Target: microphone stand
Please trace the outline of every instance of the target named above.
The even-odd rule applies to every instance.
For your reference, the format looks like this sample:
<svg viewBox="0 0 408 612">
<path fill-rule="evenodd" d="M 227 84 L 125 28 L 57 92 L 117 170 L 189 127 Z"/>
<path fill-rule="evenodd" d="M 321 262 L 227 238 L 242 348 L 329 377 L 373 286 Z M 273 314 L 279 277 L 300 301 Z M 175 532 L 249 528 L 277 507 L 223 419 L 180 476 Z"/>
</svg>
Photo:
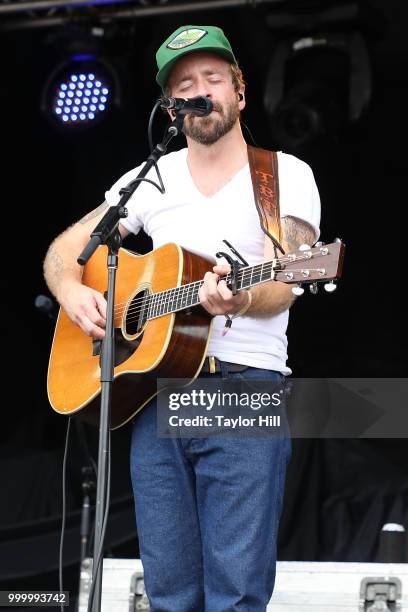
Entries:
<svg viewBox="0 0 408 612">
<path fill-rule="evenodd" d="M 106 524 L 104 520 L 107 508 L 109 474 L 107 469 L 110 458 L 110 448 L 109 439 L 111 396 L 114 377 L 115 348 L 114 343 L 114 301 L 116 274 L 118 263 L 118 252 L 121 245 L 121 238 L 118 226 L 120 219 L 126 217 L 128 213 L 125 205 L 148 172 L 166 151 L 169 143 L 181 130 L 184 119 L 184 114 L 176 114 L 176 118 L 168 127 L 162 142 L 155 147 L 147 159 L 138 176 L 119 192 L 121 196 L 119 203 L 115 206 L 111 206 L 91 234 L 91 238 L 77 260 L 80 265 L 85 265 L 99 245 L 108 245 L 107 267 L 108 271 L 107 311 L 105 337 L 101 343 L 97 343 L 100 350 L 101 392 L 97 483 L 94 540 L 94 549 L 91 594 L 93 590 L 92 612 L 99 612 L 101 608 L 101 595 L 103 564 L 103 543 Z"/>
</svg>

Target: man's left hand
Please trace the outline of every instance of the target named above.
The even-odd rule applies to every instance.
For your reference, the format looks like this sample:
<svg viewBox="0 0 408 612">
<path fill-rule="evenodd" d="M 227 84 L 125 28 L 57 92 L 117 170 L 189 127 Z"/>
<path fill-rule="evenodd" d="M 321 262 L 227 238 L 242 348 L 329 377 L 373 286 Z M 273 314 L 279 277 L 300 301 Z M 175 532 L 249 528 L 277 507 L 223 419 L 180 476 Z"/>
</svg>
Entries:
<svg viewBox="0 0 408 612">
<path fill-rule="evenodd" d="M 232 292 L 228 287 L 225 281 L 219 278 L 228 274 L 231 270 L 230 265 L 217 265 L 213 267 L 213 272 L 207 272 L 204 277 L 204 282 L 202 286 L 199 290 L 199 296 L 201 305 L 212 315 L 223 315 L 227 314 L 232 315 L 240 311 L 248 301 L 248 296 L 246 290 L 238 292 L 234 297 Z"/>
</svg>

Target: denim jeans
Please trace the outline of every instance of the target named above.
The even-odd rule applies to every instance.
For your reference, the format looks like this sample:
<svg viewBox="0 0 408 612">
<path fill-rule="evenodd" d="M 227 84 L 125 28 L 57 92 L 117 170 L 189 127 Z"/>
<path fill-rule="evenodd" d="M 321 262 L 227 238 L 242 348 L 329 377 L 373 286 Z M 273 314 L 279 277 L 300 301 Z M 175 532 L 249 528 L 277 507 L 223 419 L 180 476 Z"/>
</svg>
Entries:
<svg viewBox="0 0 408 612">
<path fill-rule="evenodd" d="M 146 589 L 152 612 L 265 612 L 274 587 L 278 524 L 282 506 L 286 468 L 291 452 L 290 437 L 244 438 L 219 435 L 202 438 L 158 438 L 156 434 L 156 402 L 152 401 L 139 412 L 134 421 L 131 450 L 131 472 L 134 494 L 140 553 L 143 564 Z M 202 375 L 211 378 L 279 380 L 281 373 L 249 367 L 242 372 L 229 373 L 226 365 L 222 363 L 222 373 Z"/>
</svg>

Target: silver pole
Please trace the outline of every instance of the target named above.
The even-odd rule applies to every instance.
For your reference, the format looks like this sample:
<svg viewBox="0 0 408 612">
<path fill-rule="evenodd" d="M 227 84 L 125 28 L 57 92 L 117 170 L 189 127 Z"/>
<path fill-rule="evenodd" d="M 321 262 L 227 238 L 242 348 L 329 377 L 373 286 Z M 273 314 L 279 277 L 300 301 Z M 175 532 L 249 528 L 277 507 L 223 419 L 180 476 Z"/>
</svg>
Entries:
<svg viewBox="0 0 408 612">
<path fill-rule="evenodd" d="M 188 11 L 194 12 L 198 11 L 237 7 L 242 6 L 255 7 L 262 4 L 277 4 L 283 3 L 287 0 L 210 0 L 204 1 L 192 2 L 184 4 L 138 7 L 125 11 L 125 16 L 136 18 L 141 17 L 146 17 L 176 13 Z M 29 10 L 49 10 L 55 8 L 75 8 L 83 6 L 111 5 L 134 1 L 134 0 L 30 0 L 28 1 L 0 4 L 0 14 L 8 14 L 21 12 Z M 123 16 L 123 11 L 118 12 Z"/>
</svg>

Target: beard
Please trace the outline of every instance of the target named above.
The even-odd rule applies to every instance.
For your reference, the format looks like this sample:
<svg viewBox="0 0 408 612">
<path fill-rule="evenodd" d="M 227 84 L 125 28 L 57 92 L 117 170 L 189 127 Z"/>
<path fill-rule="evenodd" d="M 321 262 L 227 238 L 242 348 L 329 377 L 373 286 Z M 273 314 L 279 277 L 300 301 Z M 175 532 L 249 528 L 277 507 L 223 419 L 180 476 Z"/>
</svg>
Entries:
<svg viewBox="0 0 408 612">
<path fill-rule="evenodd" d="M 239 106 L 239 102 L 235 100 L 227 105 L 225 109 L 219 103 L 214 103 L 214 109 L 219 114 L 202 117 L 186 116 L 182 130 L 184 134 L 200 144 L 207 145 L 212 145 L 231 130 L 234 126 L 240 115 Z"/>
</svg>

